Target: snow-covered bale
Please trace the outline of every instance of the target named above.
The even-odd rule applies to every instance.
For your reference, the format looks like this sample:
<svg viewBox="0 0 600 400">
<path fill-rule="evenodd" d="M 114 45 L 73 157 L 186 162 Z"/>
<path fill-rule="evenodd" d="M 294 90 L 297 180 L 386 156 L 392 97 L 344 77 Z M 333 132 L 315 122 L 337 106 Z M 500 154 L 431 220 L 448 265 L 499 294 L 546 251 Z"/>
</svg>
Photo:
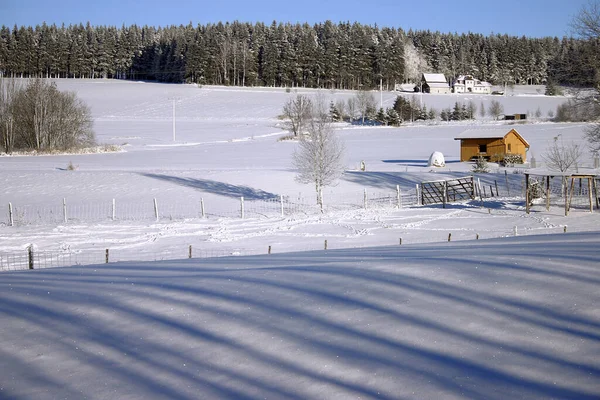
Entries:
<svg viewBox="0 0 600 400">
<path fill-rule="evenodd" d="M 440 152 L 436 151 L 434 152 L 433 152 L 429 158 L 427 166 L 430 167 L 445 167 L 445 160 L 443 154 Z"/>
</svg>

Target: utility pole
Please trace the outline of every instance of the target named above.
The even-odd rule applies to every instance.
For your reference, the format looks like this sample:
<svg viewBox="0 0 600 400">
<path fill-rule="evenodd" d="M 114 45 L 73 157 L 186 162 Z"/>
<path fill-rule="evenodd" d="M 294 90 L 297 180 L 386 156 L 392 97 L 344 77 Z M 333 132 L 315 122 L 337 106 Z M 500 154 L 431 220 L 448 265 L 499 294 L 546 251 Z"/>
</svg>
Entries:
<svg viewBox="0 0 600 400">
<path fill-rule="evenodd" d="M 175 102 L 175 98 L 173 99 L 172 108 L 172 124 L 173 142 L 177 141 L 176 140 L 176 123 L 175 118 L 176 114 Z"/>
</svg>

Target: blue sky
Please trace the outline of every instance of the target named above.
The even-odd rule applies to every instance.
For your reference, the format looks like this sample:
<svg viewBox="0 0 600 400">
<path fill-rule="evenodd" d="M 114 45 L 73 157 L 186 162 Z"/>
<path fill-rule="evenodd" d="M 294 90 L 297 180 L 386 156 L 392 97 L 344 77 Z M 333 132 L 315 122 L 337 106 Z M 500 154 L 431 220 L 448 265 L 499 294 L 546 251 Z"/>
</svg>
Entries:
<svg viewBox="0 0 600 400">
<path fill-rule="evenodd" d="M 307 22 L 311 24 L 325 20 L 359 22 L 364 24 L 422 30 L 448 32 L 505 33 L 511 35 L 535 37 L 570 35 L 569 22 L 587 0 L 515 0 L 493 1 L 486 0 L 472 1 L 457 0 L 453 1 L 433 0 L 408 1 L 400 0 L 303 0 L 299 1 L 273 0 L 258 0 L 198 1 L 188 0 L 166 1 L 150 0 L 146 1 L 114 0 L 95 1 L 83 0 L 0 0 L 0 25 L 36 25 L 45 22 L 65 25 L 90 22 L 94 25 L 128 25 L 132 24 L 161 26 L 186 24 L 190 22 L 194 25 L 223 21 L 263 22 L 269 24 L 274 20 L 281 22 Z"/>
</svg>

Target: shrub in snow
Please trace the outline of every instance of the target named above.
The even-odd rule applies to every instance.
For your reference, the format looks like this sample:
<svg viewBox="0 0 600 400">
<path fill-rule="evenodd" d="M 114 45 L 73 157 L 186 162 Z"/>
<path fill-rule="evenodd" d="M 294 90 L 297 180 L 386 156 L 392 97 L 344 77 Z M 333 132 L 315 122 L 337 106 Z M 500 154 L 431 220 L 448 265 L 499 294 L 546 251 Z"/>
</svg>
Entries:
<svg viewBox="0 0 600 400">
<path fill-rule="evenodd" d="M 484 156 L 479 156 L 476 160 L 472 170 L 475 173 L 485 173 L 489 172 L 488 163 Z"/>
</svg>

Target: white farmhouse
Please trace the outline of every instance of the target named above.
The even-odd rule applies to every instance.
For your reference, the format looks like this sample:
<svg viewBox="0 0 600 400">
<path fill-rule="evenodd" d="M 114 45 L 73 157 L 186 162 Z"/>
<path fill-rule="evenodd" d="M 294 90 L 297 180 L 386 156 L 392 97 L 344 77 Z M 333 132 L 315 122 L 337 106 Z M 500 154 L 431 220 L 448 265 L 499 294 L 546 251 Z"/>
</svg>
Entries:
<svg viewBox="0 0 600 400">
<path fill-rule="evenodd" d="M 453 86 L 453 93 L 466 93 L 487 94 L 491 94 L 492 90 L 492 86 L 489 82 L 481 81 L 477 79 L 470 75 L 461 75 L 454 81 Z"/>
<path fill-rule="evenodd" d="M 449 94 L 451 90 L 447 80 L 443 74 L 433 73 L 424 73 L 421 81 L 422 92 L 434 94 Z"/>
</svg>

